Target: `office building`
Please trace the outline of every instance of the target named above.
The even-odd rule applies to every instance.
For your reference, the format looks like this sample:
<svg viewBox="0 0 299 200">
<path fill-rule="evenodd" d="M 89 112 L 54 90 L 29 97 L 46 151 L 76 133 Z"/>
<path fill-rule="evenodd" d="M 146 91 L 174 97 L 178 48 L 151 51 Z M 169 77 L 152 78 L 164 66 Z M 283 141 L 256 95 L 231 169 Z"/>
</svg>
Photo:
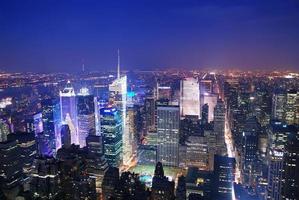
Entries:
<svg viewBox="0 0 299 200">
<path fill-rule="evenodd" d="M 226 111 L 225 106 L 223 101 L 219 99 L 214 109 L 214 135 L 216 135 L 216 143 L 217 153 L 220 155 L 224 155 L 226 154 L 226 150 L 225 137 L 224 139 L 225 133 L 225 127 Z"/>
<path fill-rule="evenodd" d="M 180 93 L 181 91 L 180 98 L 180 102 L 181 116 L 184 117 L 187 115 L 196 116 L 199 118 L 201 117 L 200 104 L 200 95 L 198 79 L 192 78 L 187 78 L 183 80 L 181 80 Z"/>
<path fill-rule="evenodd" d="M 215 155 L 214 162 L 214 180 L 213 195 L 213 199 L 218 200 L 231 200 L 234 194 L 233 191 L 233 184 L 235 177 L 234 178 L 235 166 L 235 160 L 236 159 L 223 156 Z"/>
<path fill-rule="evenodd" d="M 61 121 L 67 123 L 69 127 L 71 134 L 71 143 L 74 144 L 79 144 L 78 129 L 77 107 L 76 102 L 76 97 L 74 89 L 70 82 L 71 81 L 68 81 L 66 87 L 61 91 L 60 92 L 60 107 L 61 115 L 60 117 Z"/>
<path fill-rule="evenodd" d="M 162 162 L 164 165 L 169 166 L 178 166 L 179 162 L 178 154 L 179 152 L 179 134 L 180 114 L 180 110 L 178 105 L 172 105 L 168 104 L 168 105 L 157 104 L 157 122 L 158 142 L 158 146 L 157 150 L 158 156 L 158 161 Z"/>
<path fill-rule="evenodd" d="M 105 158 L 107 159 L 109 166 L 118 167 L 121 165 L 122 157 L 122 143 L 123 145 L 122 138 L 122 119 L 120 115 L 120 112 L 114 107 L 111 107 L 107 108 L 102 108 L 100 112 L 101 116 L 100 115 L 101 123 L 101 131 L 103 139 L 103 146 Z"/>
<path fill-rule="evenodd" d="M 89 94 L 89 92 L 87 88 L 81 88 L 80 92 L 77 95 L 77 110 L 78 128 L 79 144 L 81 148 L 85 147 L 86 145 L 86 138 L 89 134 L 92 135 L 96 135 L 96 128 L 95 107 L 95 103 L 94 96 Z"/>
</svg>

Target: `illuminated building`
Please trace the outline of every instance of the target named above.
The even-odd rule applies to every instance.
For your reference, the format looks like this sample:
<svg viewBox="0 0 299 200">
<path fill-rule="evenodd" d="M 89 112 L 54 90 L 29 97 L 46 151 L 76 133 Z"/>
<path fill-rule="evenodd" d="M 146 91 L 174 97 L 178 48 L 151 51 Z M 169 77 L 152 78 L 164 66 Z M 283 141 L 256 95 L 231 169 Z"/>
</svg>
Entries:
<svg viewBox="0 0 299 200">
<path fill-rule="evenodd" d="M 167 105 L 163 105 L 158 103 L 157 106 L 157 122 L 158 142 L 157 140 L 158 146 L 157 151 L 158 157 L 158 161 L 162 162 L 164 165 L 169 166 L 178 166 L 179 162 L 178 153 L 179 155 L 179 133 L 180 113 L 180 109 L 178 105 L 170 105 L 170 103 Z"/>
<path fill-rule="evenodd" d="M 200 118 L 201 111 L 200 110 L 200 97 L 199 84 L 197 79 L 193 78 L 186 78 L 185 80 L 181 80 L 181 87 L 180 85 L 181 93 L 181 98 L 180 102 L 181 116 L 184 117 L 187 115 L 198 116 L 196 117 Z"/>
<path fill-rule="evenodd" d="M 120 113 L 121 121 L 122 129 L 121 127 L 122 140 L 123 144 L 122 145 L 122 149 L 123 153 L 122 162 L 125 165 L 129 165 L 133 155 L 131 150 L 132 148 L 128 138 L 130 138 L 128 130 L 126 127 L 127 119 L 126 120 L 127 111 L 126 113 L 127 107 L 127 76 L 121 76 L 120 73 L 120 64 L 119 51 L 118 53 L 118 60 L 117 77 L 109 86 L 109 96 L 110 94 L 109 100 L 112 105 L 116 106 Z"/>
<path fill-rule="evenodd" d="M 71 134 L 71 143 L 74 144 L 79 144 L 78 129 L 77 109 L 76 104 L 76 97 L 74 89 L 70 82 L 71 81 L 68 81 L 66 87 L 61 91 L 60 92 L 60 101 L 61 119 L 62 121 L 68 124 Z"/>
<path fill-rule="evenodd" d="M 202 99 L 203 97 L 202 101 L 203 99 L 202 105 L 207 104 L 208 104 L 209 111 L 208 112 L 208 121 L 209 123 L 214 120 L 214 110 L 218 100 L 218 96 L 219 95 L 215 94 L 204 93 Z"/>
<path fill-rule="evenodd" d="M 272 119 L 276 119 L 282 121 L 284 121 L 285 117 L 285 113 L 286 99 L 286 95 L 285 93 L 280 91 L 276 91 L 273 95 L 272 100 Z"/>
<path fill-rule="evenodd" d="M 231 200 L 233 195 L 233 184 L 235 177 L 234 178 L 235 166 L 235 159 L 233 158 L 223 156 L 215 155 L 214 162 L 214 181 L 213 190 L 214 188 L 213 195 L 213 199 L 218 200 Z"/>
<path fill-rule="evenodd" d="M 119 111 L 114 107 L 109 107 L 111 108 L 102 108 L 100 112 L 101 116 L 101 131 L 103 139 L 104 154 L 110 166 L 118 167 L 121 165 L 122 157 L 122 121 Z"/>
<path fill-rule="evenodd" d="M 51 147 L 51 142 L 49 139 L 48 135 L 44 134 L 43 123 L 43 117 L 42 113 L 38 113 L 34 115 L 34 130 L 37 143 L 37 145 L 38 155 L 43 156 L 41 155 L 48 156 L 53 156 L 53 151 Z"/>
<path fill-rule="evenodd" d="M 16 141 L 18 146 L 20 150 L 20 156 L 22 163 L 23 167 L 23 171 L 27 176 L 30 175 L 31 172 L 33 168 L 33 162 L 35 157 L 37 153 L 37 148 L 35 135 L 33 132 L 29 133 L 23 132 L 18 132 L 9 135 L 9 140 Z"/>
<path fill-rule="evenodd" d="M 190 136 L 186 142 L 186 165 L 188 166 L 192 166 L 197 167 L 201 169 L 207 169 L 208 167 L 209 155 L 208 148 L 208 144 L 207 137 L 202 136 L 198 135 L 192 135 L 194 136 Z"/>
<path fill-rule="evenodd" d="M 31 175 L 31 178 L 30 189 L 34 194 L 34 198 L 48 199 L 52 199 L 59 198 L 60 189 L 59 184 L 59 178 L 58 161 L 53 158 L 39 157 L 34 160 L 34 169 Z"/>
<path fill-rule="evenodd" d="M 281 199 L 282 180 L 283 164 L 283 158 L 286 144 L 288 136 L 292 134 L 297 134 L 297 131 L 295 127 L 286 124 L 279 121 L 272 121 L 269 128 L 268 133 L 269 142 L 268 147 L 268 176 L 267 197 L 270 199 L 278 200 Z"/>
<path fill-rule="evenodd" d="M 93 135 L 89 135 L 86 139 L 87 146 L 88 152 L 86 160 L 87 160 L 87 173 L 88 173 L 90 177 L 94 177 L 95 179 L 96 191 L 98 195 L 102 194 L 102 184 L 104 177 L 105 172 L 108 170 L 108 164 L 103 153 L 102 137 L 101 136 Z"/>
<path fill-rule="evenodd" d="M 7 136 L 10 132 L 8 125 L 2 120 L 0 120 L 0 142 L 5 142 L 7 140 Z"/>
<path fill-rule="evenodd" d="M 86 138 L 89 134 L 91 135 L 95 135 L 96 133 L 95 109 L 95 105 L 94 96 L 89 94 L 89 92 L 87 88 L 81 88 L 80 93 L 77 94 L 77 112 L 78 126 L 79 144 L 81 148 L 85 147 L 86 145 Z"/>
<path fill-rule="evenodd" d="M 212 193 L 213 173 L 212 171 L 202 171 L 200 170 L 196 167 L 189 167 L 187 172 L 186 179 L 186 193 L 187 197 L 190 197 L 191 194 L 197 194 L 204 198 L 205 199 L 211 199 Z"/>
<path fill-rule="evenodd" d="M 299 197 L 299 138 L 298 134 L 293 133 L 295 134 L 290 134 L 287 139 L 287 142 L 285 148 L 284 157 L 284 159 L 282 178 L 283 183 L 282 188 L 282 199 L 295 200 Z"/>
<path fill-rule="evenodd" d="M 59 133 L 60 118 L 59 115 L 59 106 L 58 101 L 57 103 L 55 99 L 46 99 L 41 102 L 42 110 L 42 121 L 43 139 L 48 142 L 47 143 L 48 148 L 50 153 L 47 155 L 56 155 L 56 150 L 60 148 L 61 146 L 61 137 Z"/>
<path fill-rule="evenodd" d="M 155 121 L 156 123 L 155 116 L 155 101 L 154 97 L 147 97 L 145 100 L 145 112 L 146 127 L 148 132 L 155 131 Z"/>
<path fill-rule="evenodd" d="M 136 142 L 137 134 L 137 133 L 136 115 L 137 115 L 136 107 L 132 106 L 128 106 L 127 109 L 127 122 L 126 127 L 128 135 L 129 136 L 128 141 L 130 145 L 128 147 L 127 152 L 128 150 L 128 155 L 131 155 L 131 158 L 135 158 L 137 155 L 137 140 Z"/>
<path fill-rule="evenodd" d="M 286 99 L 285 114 L 285 121 L 289 124 L 295 124 L 296 120 L 297 110 L 297 103 L 298 95 L 296 90 L 289 90 L 286 95 Z"/>
<path fill-rule="evenodd" d="M 171 100 L 172 92 L 172 90 L 170 86 L 159 85 L 161 84 L 157 83 L 157 84 L 157 89 L 156 96 L 156 100 L 163 100 L 163 99 L 167 100 Z"/>
<path fill-rule="evenodd" d="M 219 99 L 214 109 L 214 133 L 216 136 L 216 143 L 217 153 L 220 155 L 225 155 L 226 151 L 226 146 L 224 137 L 225 133 L 225 119 L 226 111 L 225 106 L 223 101 Z"/>
<path fill-rule="evenodd" d="M 243 183 L 251 186 L 253 185 L 255 180 L 254 176 L 255 164 L 257 162 L 258 144 L 258 137 L 260 132 L 260 128 L 258 123 L 256 117 L 252 117 L 248 119 L 247 118 L 245 125 L 243 133 L 242 143 L 241 162 L 242 167 Z"/>
<path fill-rule="evenodd" d="M 4 136 L 5 132 L 2 132 L 3 131 L 3 127 L 2 127 L 1 128 L 2 140 L 0 143 L 0 190 L 2 190 L 7 199 L 14 199 L 17 195 L 21 188 L 22 181 L 24 176 L 23 174 L 22 161 L 24 161 L 20 159 L 21 150 L 16 141 L 11 140 L 7 140 L 7 136 Z M 3 126 L 3 121 L 1 125 L 1 126 Z"/>
</svg>

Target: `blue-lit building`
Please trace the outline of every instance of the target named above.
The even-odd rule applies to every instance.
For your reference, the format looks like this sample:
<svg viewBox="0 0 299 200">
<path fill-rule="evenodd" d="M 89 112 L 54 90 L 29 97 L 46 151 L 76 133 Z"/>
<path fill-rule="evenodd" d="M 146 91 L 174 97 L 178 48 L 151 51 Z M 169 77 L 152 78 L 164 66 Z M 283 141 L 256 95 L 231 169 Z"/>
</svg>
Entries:
<svg viewBox="0 0 299 200">
<path fill-rule="evenodd" d="M 46 99 L 41 102 L 42 108 L 42 122 L 44 138 L 47 143 L 49 149 L 50 155 L 55 155 L 58 148 L 60 148 L 61 144 L 61 138 L 59 133 L 58 128 L 60 122 L 59 111 L 59 104 L 57 100 L 55 99 Z"/>
<path fill-rule="evenodd" d="M 122 159 L 122 123 L 120 114 L 118 110 L 114 107 L 109 107 L 107 108 L 102 108 L 100 111 L 101 131 L 103 139 L 104 154 L 107 161 L 110 166 L 118 167 L 121 163 Z"/>
</svg>

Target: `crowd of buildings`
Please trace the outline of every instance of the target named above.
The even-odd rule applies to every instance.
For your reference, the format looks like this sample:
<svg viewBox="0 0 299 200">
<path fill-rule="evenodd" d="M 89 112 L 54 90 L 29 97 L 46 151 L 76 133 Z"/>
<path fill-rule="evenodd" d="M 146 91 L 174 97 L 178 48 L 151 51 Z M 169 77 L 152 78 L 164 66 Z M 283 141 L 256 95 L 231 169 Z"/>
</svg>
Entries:
<svg viewBox="0 0 299 200">
<path fill-rule="evenodd" d="M 71 75 L 61 74 L 53 75 L 29 76 L 2 74 L 0 82 L 1 89 L 0 152 L 0 199 L 100 199 L 173 200 L 201 199 L 208 200 L 242 199 L 278 200 L 282 199 L 295 200 L 299 198 L 299 107 L 298 74 L 236 72 L 218 73 L 194 71 L 190 72 L 182 72 L 174 70 L 164 71 L 151 71 L 120 73 L 119 64 L 116 76 L 105 73 L 88 73 L 83 71 L 81 75 Z M 134 173 L 135 166 L 151 166 L 156 168 L 151 172 Z M 172 177 L 165 173 L 165 168 L 179 172 Z M 148 176 L 150 184 L 143 180 L 143 176 Z M 10 85 L 6 79 L 12 79 Z"/>
</svg>

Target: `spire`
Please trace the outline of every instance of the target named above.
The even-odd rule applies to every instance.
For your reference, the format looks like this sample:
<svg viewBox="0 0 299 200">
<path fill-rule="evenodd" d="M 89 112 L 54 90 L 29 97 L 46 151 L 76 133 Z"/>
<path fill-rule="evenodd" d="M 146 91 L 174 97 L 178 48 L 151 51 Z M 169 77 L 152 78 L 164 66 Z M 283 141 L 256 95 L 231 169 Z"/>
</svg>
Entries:
<svg viewBox="0 0 299 200">
<path fill-rule="evenodd" d="M 119 48 L 118 50 L 118 58 L 117 71 L 117 79 L 121 78 L 120 77 L 120 61 Z"/>
<path fill-rule="evenodd" d="M 83 62 L 82 67 L 82 71 L 84 74 L 85 70 L 85 66 Z"/>
</svg>

